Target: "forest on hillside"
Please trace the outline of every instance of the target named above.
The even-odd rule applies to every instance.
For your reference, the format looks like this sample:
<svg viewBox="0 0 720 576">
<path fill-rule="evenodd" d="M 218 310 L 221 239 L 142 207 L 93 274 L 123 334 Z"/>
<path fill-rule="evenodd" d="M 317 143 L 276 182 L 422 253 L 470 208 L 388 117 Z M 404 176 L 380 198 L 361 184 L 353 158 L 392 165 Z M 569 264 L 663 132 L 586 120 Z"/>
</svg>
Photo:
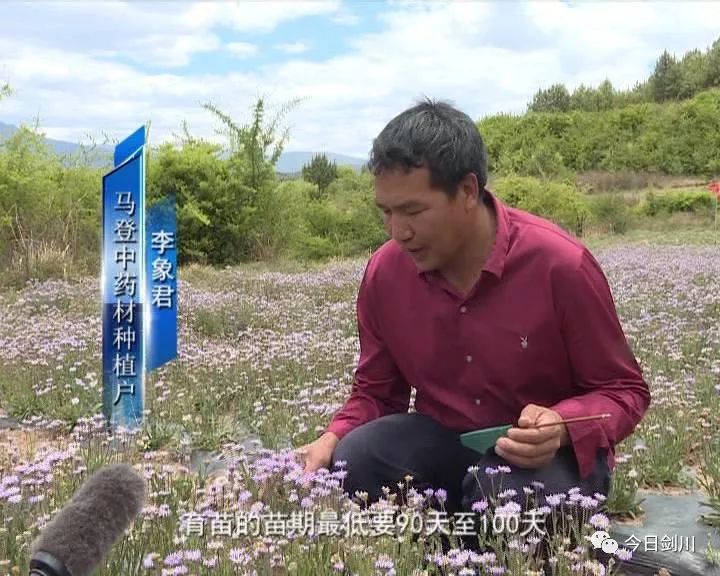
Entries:
<svg viewBox="0 0 720 576">
<path fill-rule="evenodd" d="M 718 203 L 706 184 L 720 176 L 720 38 L 705 52 L 694 50 L 678 58 L 665 52 L 658 57 L 653 74 L 630 90 L 615 90 L 607 80 L 595 88 L 581 86 L 571 91 L 559 84 L 539 89 L 523 114 L 500 114 L 479 119 L 477 124 L 488 148 L 493 190 L 509 204 L 547 217 L 580 237 L 593 228 L 621 234 L 642 219 L 681 211 L 710 218 Z M 374 199 L 372 177 L 366 172 L 335 165 L 320 154 L 305 166 L 299 178 L 280 179 L 274 167 L 290 136 L 279 128 L 287 106 L 272 115 L 261 97 L 253 104 L 248 121 L 236 120 L 210 104 L 203 107 L 218 121 L 227 140 L 217 145 L 192 136 L 185 125 L 179 141 L 151 147 L 148 152 L 147 196 L 149 204 L 173 193 L 177 200 L 180 261 L 219 265 L 280 258 L 309 259 L 363 255 L 379 246 L 386 238 Z M 37 126 L 24 126 L 0 143 L 0 265 L 5 283 L 98 270 L 101 181 L 107 170 L 92 166 L 90 149 L 68 159 L 54 155 Z M 659 177 L 684 179 L 701 185 L 697 188 L 627 195 L 598 193 L 647 186 Z M 11 85 L 0 86 L 0 99 L 14 97 Z M 589 172 L 604 176 L 593 180 L 585 177 Z"/>
</svg>

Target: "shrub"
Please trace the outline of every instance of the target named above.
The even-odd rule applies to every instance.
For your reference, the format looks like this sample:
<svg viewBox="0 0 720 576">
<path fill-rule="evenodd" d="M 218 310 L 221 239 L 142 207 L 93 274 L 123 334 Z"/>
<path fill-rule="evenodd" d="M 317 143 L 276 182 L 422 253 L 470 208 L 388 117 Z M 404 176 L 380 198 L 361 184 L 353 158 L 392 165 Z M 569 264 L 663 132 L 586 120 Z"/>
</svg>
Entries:
<svg viewBox="0 0 720 576">
<path fill-rule="evenodd" d="M 527 177 L 515 176 L 497 178 L 494 182 L 495 193 L 509 205 L 547 219 L 577 236 L 582 236 L 590 213 L 588 202 L 586 197 L 575 185 L 564 182 L 558 182 Z"/>
<path fill-rule="evenodd" d="M 699 213 L 714 209 L 715 205 L 715 200 L 709 191 L 700 189 L 701 190 L 682 190 L 674 191 L 658 194 L 653 191 L 648 192 L 640 208 L 641 213 L 650 216 L 654 216 L 662 213 L 669 214 L 681 212 L 692 213 Z"/>
<path fill-rule="evenodd" d="M 631 211 L 621 194 L 612 194 L 599 195 L 591 198 L 589 204 L 592 218 L 595 223 L 607 228 L 612 232 L 618 234 L 624 234 L 629 227 L 631 219 Z"/>
</svg>

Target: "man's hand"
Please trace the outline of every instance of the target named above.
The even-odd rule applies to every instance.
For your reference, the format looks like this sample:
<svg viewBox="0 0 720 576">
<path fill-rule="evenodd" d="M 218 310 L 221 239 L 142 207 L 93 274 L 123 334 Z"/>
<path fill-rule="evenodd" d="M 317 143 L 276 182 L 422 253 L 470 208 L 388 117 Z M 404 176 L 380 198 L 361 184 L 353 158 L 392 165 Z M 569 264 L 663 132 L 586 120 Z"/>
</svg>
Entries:
<svg viewBox="0 0 720 576">
<path fill-rule="evenodd" d="M 333 432 L 326 432 L 314 441 L 297 449 L 296 452 L 304 462 L 304 473 L 314 472 L 320 468 L 329 468 L 331 463 L 332 454 L 340 439 Z"/>
<path fill-rule="evenodd" d="M 495 448 L 496 453 L 504 459 L 520 468 L 538 468 L 544 466 L 552 460 L 560 447 L 569 443 L 569 437 L 565 423 L 534 430 L 535 425 L 561 421 L 562 417 L 557 412 L 545 407 L 529 404 L 522 411 L 518 421 L 518 426 L 510 429 L 505 437 L 498 439 Z"/>
</svg>

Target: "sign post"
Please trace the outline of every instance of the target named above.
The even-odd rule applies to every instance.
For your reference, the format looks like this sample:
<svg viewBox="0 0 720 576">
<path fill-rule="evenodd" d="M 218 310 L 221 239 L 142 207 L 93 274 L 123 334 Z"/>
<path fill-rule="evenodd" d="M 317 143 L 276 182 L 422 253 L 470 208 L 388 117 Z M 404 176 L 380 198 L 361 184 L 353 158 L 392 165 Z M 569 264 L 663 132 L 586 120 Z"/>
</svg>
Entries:
<svg viewBox="0 0 720 576">
<path fill-rule="evenodd" d="M 146 212 L 145 183 L 146 127 L 142 127 L 116 146 L 113 170 L 103 177 L 102 206 L 102 331 L 103 412 L 109 429 L 121 427 L 132 431 L 142 427 L 145 407 L 145 382 L 147 373 L 177 356 L 177 322 L 176 223 L 174 198 L 167 198 Z"/>
</svg>

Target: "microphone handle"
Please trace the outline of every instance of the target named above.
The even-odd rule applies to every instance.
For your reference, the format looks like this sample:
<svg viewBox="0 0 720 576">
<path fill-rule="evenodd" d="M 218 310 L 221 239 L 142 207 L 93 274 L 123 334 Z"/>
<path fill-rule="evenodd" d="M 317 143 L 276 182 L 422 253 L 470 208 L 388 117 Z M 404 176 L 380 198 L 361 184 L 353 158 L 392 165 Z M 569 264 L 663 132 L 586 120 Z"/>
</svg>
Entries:
<svg viewBox="0 0 720 576">
<path fill-rule="evenodd" d="M 29 576 L 72 576 L 64 564 L 54 556 L 39 549 L 33 556 L 30 563 L 30 571 Z"/>
</svg>

